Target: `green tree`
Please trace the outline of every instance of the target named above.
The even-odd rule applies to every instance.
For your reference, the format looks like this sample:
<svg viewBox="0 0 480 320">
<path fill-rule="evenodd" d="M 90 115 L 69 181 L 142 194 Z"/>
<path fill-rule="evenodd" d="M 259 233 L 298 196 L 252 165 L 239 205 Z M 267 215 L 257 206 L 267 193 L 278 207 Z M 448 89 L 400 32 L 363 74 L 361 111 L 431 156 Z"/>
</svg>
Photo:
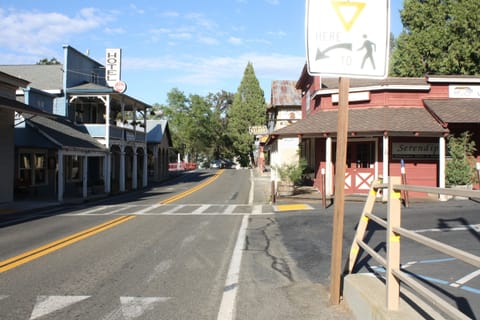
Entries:
<svg viewBox="0 0 480 320">
<path fill-rule="evenodd" d="M 57 59 L 53 57 L 54 58 L 48 59 L 49 58 L 44 58 L 38 61 L 36 64 L 41 65 L 56 65 L 61 64 Z"/>
<path fill-rule="evenodd" d="M 227 114 L 228 111 L 233 102 L 233 93 L 222 90 L 222 91 L 215 94 L 211 93 L 206 98 L 212 110 L 211 119 L 212 134 L 210 147 L 207 153 L 208 157 L 213 159 L 226 158 L 232 159 L 234 155 L 234 151 L 232 146 L 232 142 L 227 132 L 228 121 Z"/>
<path fill-rule="evenodd" d="M 185 130 L 189 140 L 187 145 L 189 153 L 196 159 L 200 155 L 205 155 L 210 148 L 214 138 L 214 126 L 215 126 L 212 109 L 204 97 L 197 95 L 190 95 L 191 107 L 189 112 Z"/>
<path fill-rule="evenodd" d="M 174 87 L 167 95 L 167 105 L 154 104 L 153 108 L 156 119 L 162 118 L 168 120 L 173 142 L 173 146 L 176 152 L 181 154 L 184 159 L 188 156 L 189 160 L 196 161 L 200 157 L 206 157 L 210 159 L 224 157 L 228 158 L 231 153 L 229 146 L 231 143 L 226 133 L 226 122 L 225 111 L 231 103 L 231 98 L 232 94 L 224 91 L 214 94 L 210 94 L 206 97 L 194 94 L 187 97 L 183 92 Z"/>
<path fill-rule="evenodd" d="M 177 88 L 173 88 L 170 92 L 167 93 L 167 105 L 160 106 L 160 109 L 155 112 L 161 115 L 164 119 L 168 120 L 170 131 L 172 138 L 173 147 L 177 153 L 179 153 L 185 157 L 188 138 L 184 129 L 188 126 L 187 121 L 187 113 L 189 110 L 189 101 L 185 94 Z"/>
<path fill-rule="evenodd" d="M 448 141 L 448 151 L 451 158 L 446 165 L 446 185 L 467 185 L 472 183 L 475 179 L 475 169 L 474 165 L 475 161 L 474 154 L 476 150 L 475 142 L 472 139 L 472 133 L 466 131 L 458 136 L 450 135 L 447 137 Z"/>
<path fill-rule="evenodd" d="M 242 79 L 239 87 L 234 96 L 233 102 L 231 107 L 228 111 L 228 134 L 232 140 L 234 149 L 236 154 L 239 158 L 241 165 L 245 166 L 253 162 L 253 150 L 254 138 L 249 132 L 249 127 L 257 125 L 264 125 L 266 122 L 266 108 L 264 94 L 256 77 L 252 63 L 248 62 Z"/>
<path fill-rule="evenodd" d="M 478 23 L 480 15 L 480 7 L 477 0 L 405 0 L 401 15 L 403 26 L 403 31 L 396 40 L 391 61 L 391 72 L 392 76 L 420 77 L 426 74 L 466 74 L 471 75 L 480 73 L 480 24 Z"/>
</svg>

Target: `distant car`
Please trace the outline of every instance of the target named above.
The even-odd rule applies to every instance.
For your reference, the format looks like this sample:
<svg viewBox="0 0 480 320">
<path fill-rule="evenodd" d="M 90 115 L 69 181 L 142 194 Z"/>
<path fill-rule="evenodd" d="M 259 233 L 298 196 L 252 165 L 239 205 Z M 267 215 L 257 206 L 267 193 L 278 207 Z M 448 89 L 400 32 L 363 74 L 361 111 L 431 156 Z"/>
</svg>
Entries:
<svg viewBox="0 0 480 320">
<path fill-rule="evenodd" d="M 223 167 L 227 169 L 231 169 L 234 165 L 233 161 L 226 159 L 224 160 L 223 161 Z"/>
<path fill-rule="evenodd" d="M 215 169 L 219 169 L 223 168 L 223 162 L 220 160 L 212 160 L 210 164 L 210 168 Z"/>
</svg>

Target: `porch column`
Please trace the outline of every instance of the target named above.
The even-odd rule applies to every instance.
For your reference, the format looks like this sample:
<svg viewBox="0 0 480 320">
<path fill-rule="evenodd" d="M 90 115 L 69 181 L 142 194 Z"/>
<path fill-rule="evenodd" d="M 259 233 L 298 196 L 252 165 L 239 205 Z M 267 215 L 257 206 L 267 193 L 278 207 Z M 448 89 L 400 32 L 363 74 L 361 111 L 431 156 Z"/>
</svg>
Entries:
<svg viewBox="0 0 480 320">
<path fill-rule="evenodd" d="M 64 159 L 63 151 L 59 150 L 58 151 L 58 157 L 57 166 L 58 173 L 57 177 L 58 181 L 57 180 L 58 191 L 57 189 L 58 195 L 58 201 L 61 202 L 63 201 L 64 189 L 64 166 L 63 157 Z"/>
<path fill-rule="evenodd" d="M 143 162 L 143 170 L 142 181 L 143 185 L 142 185 L 144 188 L 147 187 L 148 183 L 148 152 L 145 145 L 144 151 Z"/>
<path fill-rule="evenodd" d="M 82 176 L 83 174 L 82 181 L 82 196 L 85 200 L 87 198 L 88 194 L 88 158 L 85 154 L 82 158 L 83 162 L 82 167 Z"/>
<path fill-rule="evenodd" d="M 110 95 L 107 95 L 106 98 L 105 109 L 106 107 L 105 126 L 105 144 L 107 148 L 110 148 L 110 121 L 111 113 L 110 115 L 111 110 L 110 106 L 111 102 Z"/>
<path fill-rule="evenodd" d="M 389 179 L 388 174 L 389 176 L 389 137 L 385 134 L 383 137 L 383 182 L 381 183 L 388 183 Z M 384 189 L 383 193 L 383 197 L 382 200 L 386 202 L 387 200 L 388 202 L 388 189 Z"/>
<path fill-rule="evenodd" d="M 104 185 L 104 189 L 105 193 L 110 193 L 111 189 L 111 159 L 110 152 L 109 152 L 104 156 L 103 161 L 103 169 Z"/>
<path fill-rule="evenodd" d="M 278 160 L 278 138 L 273 141 L 273 143 L 271 147 L 270 158 L 271 172 L 270 176 L 271 178 L 271 182 L 273 182 L 276 191 L 277 185 L 277 166 L 279 165 Z"/>
<path fill-rule="evenodd" d="M 120 170 L 119 181 L 119 191 L 121 192 L 125 192 L 125 146 L 121 145 L 120 148 L 120 167 L 119 172 Z"/>
<path fill-rule="evenodd" d="M 153 179 L 155 180 L 159 180 L 160 174 L 159 175 L 159 170 L 161 170 L 160 166 L 159 155 L 158 157 L 159 147 L 156 143 L 153 147 L 152 154 L 153 152 L 153 160 L 154 168 Z"/>
<path fill-rule="evenodd" d="M 327 137 L 326 140 L 326 152 L 325 156 L 326 166 L 326 173 L 325 178 L 326 188 L 326 195 L 330 196 L 333 194 L 332 185 L 333 174 L 332 167 L 332 141 L 331 137 Z"/>
<path fill-rule="evenodd" d="M 444 138 L 443 136 L 439 138 L 439 188 L 445 188 L 446 180 L 445 176 L 446 158 L 446 145 L 445 136 Z M 442 201 L 447 201 L 447 199 L 446 195 L 442 194 L 439 195 L 439 200 Z"/>
<path fill-rule="evenodd" d="M 138 186 L 137 179 L 138 179 L 137 172 L 138 161 L 137 160 L 137 148 L 135 145 L 133 148 L 133 152 L 132 169 L 132 189 L 135 190 L 136 190 Z"/>
<path fill-rule="evenodd" d="M 160 164 L 161 172 L 161 178 L 163 178 L 167 176 L 169 172 L 169 153 L 168 149 L 162 149 L 162 155 Z"/>
</svg>

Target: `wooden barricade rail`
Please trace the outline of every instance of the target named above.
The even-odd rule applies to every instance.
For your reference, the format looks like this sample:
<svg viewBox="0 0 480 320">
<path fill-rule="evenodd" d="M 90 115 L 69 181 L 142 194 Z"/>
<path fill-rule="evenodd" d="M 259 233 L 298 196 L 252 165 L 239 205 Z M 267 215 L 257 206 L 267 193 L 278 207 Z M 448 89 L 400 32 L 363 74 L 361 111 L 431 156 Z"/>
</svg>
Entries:
<svg viewBox="0 0 480 320">
<path fill-rule="evenodd" d="M 386 291 L 387 295 L 386 304 L 387 310 L 398 310 L 400 298 L 400 286 L 402 282 L 416 293 L 451 317 L 457 319 L 471 319 L 462 312 L 448 303 L 409 275 L 401 270 L 400 263 L 400 246 L 401 236 L 460 260 L 475 267 L 480 269 L 480 257 L 401 227 L 401 191 L 412 191 L 476 198 L 480 198 L 480 190 L 462 190 L 446 188 L 439 188 L 416 186 L 401 184 L 401 177 L 390 177 L 388 184 L 382 184 L 379 180 L 372 183 L 370 191 L 364 206 L 352 245 L 346 267 L 347 273 L 352 273 L 361 248 L 376 261 L 386 269 Z M 386 229 L 386 258 L 380 255 L 363 240 L 370 220 Z M 373 214 L 373 210 L 378 191 L 382 189 L 388 192 L 388 200 L 387 219 L 385 220 Z"/>
</svg>

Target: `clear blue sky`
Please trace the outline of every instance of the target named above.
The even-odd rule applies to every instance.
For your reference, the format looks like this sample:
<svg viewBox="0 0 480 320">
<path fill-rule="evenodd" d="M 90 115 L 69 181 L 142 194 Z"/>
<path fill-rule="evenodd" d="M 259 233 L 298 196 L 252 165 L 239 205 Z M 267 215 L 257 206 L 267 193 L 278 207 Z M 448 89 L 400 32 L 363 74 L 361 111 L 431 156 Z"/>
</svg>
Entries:
<svg viewBox="0 0 480 320">
<path fill-rule="evenodd" d="M 271 80 L 298 80 L 306 58 L 305 53 L 304 32 L 305 2 L 296 0 L 196 0 L 158 1 L 144 0 L 126 1 L 122 0 L 76 1 L 0 0 L 0 64 L 33 64 L 41 59 L 54 57 L 63 62 L 62 45 L 67 44 L 82 52 L 89 50 L 90 56 L 101 63 L 105 63 L 105 48 L 122 48 L 122 78 L 128 85 L 127 94 L 148 103 L 166 103 L 166 93 L 175 87 L 187 94 L 197 94 L 204 95 L 222 90 L 236 92 L 248 61 L 252 62 L 268 103 L 270 99 Z M 397 35 L 402 29 L 398 13 L 402 4 L 402 0 L 391 0 L 391 31 Z"/>
</svg>

